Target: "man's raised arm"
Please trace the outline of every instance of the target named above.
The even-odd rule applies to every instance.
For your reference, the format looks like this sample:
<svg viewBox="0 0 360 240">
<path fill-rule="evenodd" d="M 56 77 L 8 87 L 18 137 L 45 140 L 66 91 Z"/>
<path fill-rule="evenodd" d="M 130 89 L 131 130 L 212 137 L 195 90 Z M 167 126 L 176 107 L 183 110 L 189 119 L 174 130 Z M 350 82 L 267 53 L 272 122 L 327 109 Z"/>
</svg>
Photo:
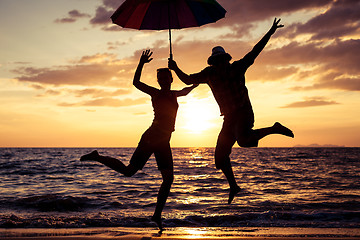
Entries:
<svg viewBox="0 0 360 240">
<path fill-rule="evenodd" d="M 278 19 L 278 21 L 275 17 L 272 27 L 270 29 L 264 36 L 254 47 L 245 57 L 245 58 L 250 57 L 253 61 L 257 57 L 264 48 L 268 42 L 271 36 L 275 33 L 278 28 L 281 28 L 285 26 L 279 23 L 281 19 Z"/>
</svg>

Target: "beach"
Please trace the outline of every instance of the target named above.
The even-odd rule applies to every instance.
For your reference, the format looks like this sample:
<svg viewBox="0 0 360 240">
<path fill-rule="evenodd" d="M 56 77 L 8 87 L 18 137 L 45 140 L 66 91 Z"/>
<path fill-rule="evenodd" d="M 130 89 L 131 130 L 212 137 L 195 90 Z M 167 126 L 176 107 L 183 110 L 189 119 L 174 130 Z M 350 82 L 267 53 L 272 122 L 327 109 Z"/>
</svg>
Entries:
<svg viewBox="0 0 360 240">
<path fill-rule="evenodd" d="M 0 229 L 0 233 L 1 239 L 11 240 L 14 239 L 20 240 L 35 239 L 43 240 L 55 239 L 59 240 L 63 239 L 67 240 L 72 239 L 96 240 L 107 239 L 117 239 L 140 240 L 161 239 L 165 240 L 170 239 L 222 239 L 248 239 L 252 240 L 269 239 L 275 240 L 318 239 L 342 239 L 346 240 L 355 239 L 360 239 L 360 229 L 312 228 L 169 228 L 160 234 L 156 228 L 98 228 L 76 229 L 31 229 Z"/>
</svg>

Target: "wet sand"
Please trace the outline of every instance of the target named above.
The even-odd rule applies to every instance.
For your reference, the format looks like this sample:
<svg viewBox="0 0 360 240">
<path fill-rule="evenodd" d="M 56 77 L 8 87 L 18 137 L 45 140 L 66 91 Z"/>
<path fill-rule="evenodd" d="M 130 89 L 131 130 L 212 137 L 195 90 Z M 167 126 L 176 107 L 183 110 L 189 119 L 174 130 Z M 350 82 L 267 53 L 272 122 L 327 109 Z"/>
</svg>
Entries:
<svg viewBox="0 0 360 240">
<path fill-rule="evenodd" d="M 202 239 L 213 240 L 220 240 L 225 239 L 229 240 L 238 239 L 261 240 L 293 240 L 316 239 L 322 240 L 329 239 L 336 239 L 351 240 L 360 239 L 360 230 L 353 228 L 289 228 L 223 228 L 219 227 L 215 228 L 168 228 L 160 234 L 156 228 L 91 228 L 57 229 L 32 228 L 26 229 L 0 229 L 0 239 L 9 240 L 30 240 L 34 239 L 41 240 L 96 240 L 117 239 L 121 240 L 125 239 L 132 240 L 158 240 L 156 239 L 167 240 L 173 239 L 182 240 L 198 240 Z"/>
</svg>

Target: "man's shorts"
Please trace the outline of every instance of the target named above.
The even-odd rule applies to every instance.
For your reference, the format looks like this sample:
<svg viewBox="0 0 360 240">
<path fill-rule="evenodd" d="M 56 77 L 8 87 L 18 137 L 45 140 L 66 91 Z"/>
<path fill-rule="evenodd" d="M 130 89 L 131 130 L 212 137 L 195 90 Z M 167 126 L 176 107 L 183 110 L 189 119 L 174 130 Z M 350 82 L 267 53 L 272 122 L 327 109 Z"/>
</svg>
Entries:
<svg viewBox="0 0 360 240">
<path fill-rule="evenodd" d="M 253 135 L 254 117 L 253 113 L 252 108 L 243 108 L 245 109 L 240 109 L 234 113 L 224 116 L 224 120 L 222 130 L 223 134 L 228 135 L 228 137 L 233 138 L 238 142 L 239 146 L 244 147 L 254 147 L 258 144 L 252 142 Z"/>
<path fill-rule="evenodd" d="M 231 167 L 230 160 L 230 156 L 233 145 L 237 142 L 239 146 L 244 147 L 258 147 L 258 139 L 254 135 L 254 130 L 252 129 L 254 125 L 254 116 L 251 108 L 250 110 L 245 110 L 226 115 L 224 116 L 224 120 L 222 128 L 219 134 L 215 151 L 215 163 L 217 168 L 221 169 L 225 167 Z"/>
<path fill-rule="evenodd" d="M 173 169 L 173 160 L 170 145 L 171 132 L 165 131 L 156 126 L 152 126 L 146 130 L 142 136 L 134 153 L 130 161 L 132 165 L 139 169 L 142 169 L 152 154 L 154 153 L 157 164 L 159 170 L 169 169 Z"/>
</svg>

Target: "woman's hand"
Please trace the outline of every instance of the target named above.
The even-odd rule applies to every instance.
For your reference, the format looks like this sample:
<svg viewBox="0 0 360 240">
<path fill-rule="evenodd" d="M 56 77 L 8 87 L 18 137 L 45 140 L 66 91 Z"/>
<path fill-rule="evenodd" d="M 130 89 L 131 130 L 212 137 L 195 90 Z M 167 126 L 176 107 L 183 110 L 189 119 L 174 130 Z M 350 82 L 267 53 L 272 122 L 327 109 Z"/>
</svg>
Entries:
<svg viewBox="0 0 360 240">
<path fill-rule="evenodd" d="M 150 57 L 152 56 L 151 55 L 154 53 L 150 51 L 150 49 L 147 50 L 143 51 L 140 59 L 140 63 L 144 64 L 147 63 L 148 63 L 154 59 Z"/>
</svg>

